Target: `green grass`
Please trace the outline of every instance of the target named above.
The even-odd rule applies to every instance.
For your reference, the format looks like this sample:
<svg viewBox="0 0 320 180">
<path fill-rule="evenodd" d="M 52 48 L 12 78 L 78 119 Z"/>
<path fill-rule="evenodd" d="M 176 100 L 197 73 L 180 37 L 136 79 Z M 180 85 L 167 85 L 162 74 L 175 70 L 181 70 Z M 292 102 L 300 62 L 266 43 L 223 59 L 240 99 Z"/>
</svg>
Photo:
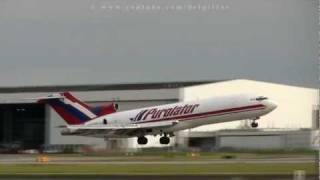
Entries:
<svg viewBox="0 0 320 180">
<path fill-rule="evenodd" d="M 0 165 L 0 175 L 46 175 L 190 175 L 222 175 L 226 174 L 249 175 L 288 175 L 292 174 L 294 170 L 305 170 L 308 175 L 316 175 L 316 168 L 315 164 L 308 163 L 286 164 L 254 164 L 236 163 L 234 164 L 208 164 L 194 165 L 190 164 L 180 165 L 175 165 L 169 164 L 165 165 L 161 164 L 143 165 L 134 164 L 126 165 L 98 165 L 94 164 L 78 165 L 49 165 L 45 164 L 33 165 Z"/>
</svg>

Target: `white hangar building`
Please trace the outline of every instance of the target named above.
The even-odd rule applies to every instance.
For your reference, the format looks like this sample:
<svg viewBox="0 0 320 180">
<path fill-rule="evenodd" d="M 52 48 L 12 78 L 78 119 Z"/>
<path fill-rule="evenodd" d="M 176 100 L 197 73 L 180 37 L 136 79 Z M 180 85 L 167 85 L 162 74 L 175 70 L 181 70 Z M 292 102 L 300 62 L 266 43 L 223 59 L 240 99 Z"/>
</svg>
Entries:
<svg viewBox="0 0 320 180">
<path fill-rule="evenodd" d="M 154 83 L 123 84 L 105 85 L 58 86 L 26 87 L 16 87 L 0 88 L 0 144 L 7 143 L 22 143 L 25 148 L 38 148 L 43 145 L 48 146 L 83 145 L 90 145 L 101 148 L 107 147 L 104 139 L 70 136 L 60 136 L 60 129 L 56 126 L 65 125 L 65 123 L 53 110 L 46 106 L 41 104 L 37 104 L 32 100 L 26 98 L 45 96 L 54 93 L 64 91 L 71 91 L 77 97 L 91 105 L 106 104 L 112 102 L 118 103 L 120 111 L 149 106 L 197 99 L 201 99 L 214 96 L 221 96 L 231 94 L 238 94 L 249 93 L 266 96 L 273 100 L 277 103 L 278 107 L 275 111 L 263 117 L 259 121 L 259 130 L 264 131 L 282 132 L 280 133 L 266 133 L 275 137 L 281 135 L 288 131 L 310 130 L 319 128 L 319 91 L 315 89 L 278 84 L 247 80 L 227 80 L 225 81 L 208 81 L 186 82 Z M 221 142 L 226 142 L 232 145 L 232 141 L 238 141 L 237 137 L 246 138 L 241 131 L 233 132 L 236 130 L 247 129 L 244 131 L 250 138 L 259 137 L 260 133 L 246 133 L 250 128 L 245 121 L 232 122 L 203 126 L 179 133 L 172 140 L 170 146 L 182 144 L 201 147 L 203 143 L 210 142 L 213 148 L 223 147 Z M 136 143 L 135 138 L 119 140 L 116 145 L 121 148 L 131 148 L 142 147 Z M 233 137 L 228 142 L 221 138 L 217 139 L 214 135 L 219 133 L 229 137 L 228 132 L 232 130 Z M 149 137 L 149 142 L 147 147 L 159 146 L 159 137 Z M 287 147 L 280 143 L 274 147 Z M 311 136 L 303 134 L 303 138 Z M 276 142 L 283 142 L 280 139 Z"/>
<path fill-rule="evenodd" d="M 222 96 L 232 94 L 245 94 L 243 93 L 255 94 L 258 96 L 265 96 L 269 98 L 278 105 L 277 109 L 258 120 L 260 128 L 269 128 L 267 129 L 276 128 L 292 129 L 303 128 L 318 128 L 317 113 L 319 102 L 319 91 L 316 89 L 307 88 L 291 86 L 279 84 L 247 80 L 232 80 L 218 83 L 212 83 L 188 87 L 182 88 L 180 94 L 180 99 L 185 101 L 206 98 L 214 96 Z M 222 130 L 220 129 L 236 129 L 244 125 L 244 123 L 240 121 L 235 122 L 231 122 L 220 124 L 205 126 L 193 129 L 193 131 Z"/>
<path fill-rule="evenodd" d="M 306 149 L 319 147 L 319 90 L 315 89 L 263 82 L 247 80 L 232 80 L 216 83 L 212 83 L 182 88 L 180 94 L 180 99 L 185 101 L 197 99 L 201 99 L 214 96 L 222 96 L 232 94 L 237 94 L 250 93 L 259 96 L 267 96 L 278 105 L 277 109 L 262 117 L 258 120 L 259 126 L 258 130 L 250 128 L 250 120 L 238 121 L 203 126 L 182 132 L 176 141 L 184 146 L 195 147 L 205 150 L 211 150 L 223 148 L 252 149 L 284 149 L 293 148 Z"/>
</svg>

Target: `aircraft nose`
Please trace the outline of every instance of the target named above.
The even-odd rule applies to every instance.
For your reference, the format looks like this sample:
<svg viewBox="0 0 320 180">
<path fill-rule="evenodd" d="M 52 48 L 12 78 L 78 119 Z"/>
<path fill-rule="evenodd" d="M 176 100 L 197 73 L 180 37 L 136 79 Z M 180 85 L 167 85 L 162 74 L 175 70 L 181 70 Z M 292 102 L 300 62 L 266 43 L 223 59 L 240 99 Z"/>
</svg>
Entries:
<svg viewBox="0 0 320 180">
<path fill-rule="evenodd" d="M 272 111 L 277 108 L 277 104 L 273 101 L 268 100 L 267 102 L 266 100 L 266 105 L 268 110 Z"/>
</svg>

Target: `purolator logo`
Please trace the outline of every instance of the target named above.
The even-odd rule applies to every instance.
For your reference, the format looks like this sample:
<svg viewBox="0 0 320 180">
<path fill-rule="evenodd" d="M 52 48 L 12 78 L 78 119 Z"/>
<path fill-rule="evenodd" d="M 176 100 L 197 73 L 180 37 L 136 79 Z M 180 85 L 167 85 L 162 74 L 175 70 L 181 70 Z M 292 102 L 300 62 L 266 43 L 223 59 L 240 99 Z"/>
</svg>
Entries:
<svg viewBox="0 0 320 180">
<path fill-rule="evenodd" d="M 197 107 L 199 107 L 199 104 L 190 104 L 192 105 L 187 104 L 183 106 L 176 106 L 172 108 L 159 109 L 157 108 L 148 109 L 140 111 L 134 118 L 130 118 L 130 120 L 135 122 L 138 121 L 151 120 L 163 118 L 167 118 L 176 116 L 183 115 L 192 114 Z"/>
</svg>

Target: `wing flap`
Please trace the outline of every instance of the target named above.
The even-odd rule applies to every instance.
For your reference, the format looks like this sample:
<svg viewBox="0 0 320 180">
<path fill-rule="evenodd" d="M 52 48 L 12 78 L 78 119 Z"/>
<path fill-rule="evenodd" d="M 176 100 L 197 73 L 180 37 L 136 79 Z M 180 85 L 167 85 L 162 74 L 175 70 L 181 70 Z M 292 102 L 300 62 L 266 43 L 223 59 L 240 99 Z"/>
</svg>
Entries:
<svg viewBox="0 0 320 180">
<path fill-rule="evenodd" d="M 120 125 L 116 125 L 96 126 L 74 125 L 68 126 L 63 130 L 61 131 L 62 135 L 76 135 L 85 136 L 100 137 L 113 136 L 111 135 L 118 136 L 130 136 L 130 137 L 138 135 L 139 133 L 140 132 L 146 129 L 155 129 L 168 128 L 173 126 L 177 124 L 179 122 L 175 121 L 168 121 L 166 122 L 152 122 L 140 124 Z"/>
<path fill-rule="evenodd" d="M 67 126 L 68 129 L 79 129 L 96 130 L 119 130 L 132 129 L 136 129 L 153 128 L 157 128 L 169 126 L 168 127 L 178 124 L 178 121 L 167 121 L 165 122 L 152 122 L 140 124 L 120 125 L 122 124 L 116 125 L 97 126 L 73 125 L 74 126 Z"/>
</svg>

